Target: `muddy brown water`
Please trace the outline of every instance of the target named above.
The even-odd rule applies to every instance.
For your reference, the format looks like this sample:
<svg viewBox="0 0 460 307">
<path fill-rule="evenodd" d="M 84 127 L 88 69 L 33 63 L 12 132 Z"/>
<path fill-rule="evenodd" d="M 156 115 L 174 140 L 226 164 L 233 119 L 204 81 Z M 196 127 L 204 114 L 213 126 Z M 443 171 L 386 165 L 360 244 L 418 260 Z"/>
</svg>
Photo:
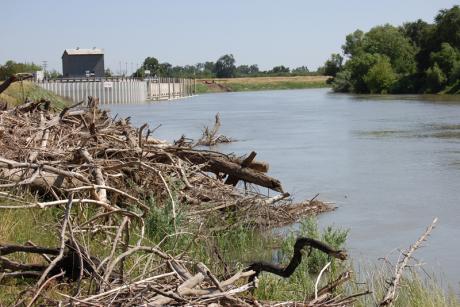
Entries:
<svg viewBox="0 0 460 307">
<path fill-rule="evenodd" d="M 222 123 L 221 133 L 238 140 L 234 143 L 220 146 L 221 151 L 242 154 L 255 150 L 258 158 L 270 162 L 270 174 L 280 179 L 285 189 L 293 194 L 296 199 L 310 198 L 319 192 L 322 200 L 335 202 L 338 207 L 336 211 L 322 215 L 319 219 L 321 226 L 332 224 L 350 230 L 347 248 L 359 263 L 378 263 L 377 259 L 414 242 L 435 216 L 439 217 L 439 223 L 425 247 L 417 252 L 417 258 L 426 263 L 425 269 L 442 273 L 458 293 L 460 278 L 459 256 L 460 252 L 460 97 L 416 96 L 361 96 L 331 93 L 328 89 L 303 90 L 208 94 L 169 102 L 128 105 L 108 105 L 113 113 L 123 117 L 130 116 L 135 124 L 149 123 L 150 127 L 163 125 L 154 132 L 156 137 L 168 140 L 178 139 L 182 134 L 194 138 L 199 137 L 203 124 L 211 125 L 215 114 L 220 111 Z"/>
</svg>

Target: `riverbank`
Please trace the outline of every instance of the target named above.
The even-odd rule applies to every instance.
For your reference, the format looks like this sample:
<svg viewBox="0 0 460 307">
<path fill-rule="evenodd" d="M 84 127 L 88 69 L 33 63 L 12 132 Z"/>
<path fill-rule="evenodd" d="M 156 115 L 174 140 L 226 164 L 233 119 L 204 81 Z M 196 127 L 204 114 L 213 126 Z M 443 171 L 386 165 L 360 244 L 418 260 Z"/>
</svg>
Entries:
<svg viewBox="0 0 460 307">
<path fill-rule="evenodd" d="M 198 93 L 233 92 L 250 91 L 278 90 L 301 89 L 330 87 L 326 82 L 329 78 L 328 76 L 297 76 L 295 77 L 264 77 L 242 78 L 216 79 L 198 79 L 196 89 Z"/>
<path fill-rule="evenodd" d="M 333 209 L 329 205 L 313 199 L 298 203 L 292 201 L 278 180 L 267 175 L 268 163 L 254 160 L 255 152 L 243 157 L 197 149 L 187 138 L 174 145 L 155 139 L 146 125 L 138 128 L 131 125 L 129 118 L 113 118 L 105 111 L 98 108 L 98 100 L 91 97 L 83 108 L 82 103 L 61 108 L 45 100 L 31 101 L 1 112 L 0 203 L 1 219 L 0 234 L 0 302 L 7 304 L 38 304 L 53 305 L 58 303 L 85 302 L 89 304 L 139 304 L 147 300 L 153 304 L 219 302 L 255 302 L 253 297 L 235 295 L 258 287 L 256 276 L 266 269 L 258 261 L 251 266 L 241 258 L 243 254 L 257 260 L 270 259 L 256 252 L 254 244 L 259 244 L 259 251 L 273 248 L 273 236 L 260 241 L 265 230 L 294 223 L 303 217 Z M 306 241 L 309 245 L 344 261 L 347 256 L 340 249 L 344 238 L 340 240 Z M 256 185 L 280 193 L 271 197 L 257 192 Z M 332 293 L 325 281 L 322 290 L 330 300 Z M 147 296 L 143 295 L 145 285 L 155 288 Z M 246 182 L 244 190 L 234 187 L 239 181 Z M 339 299 L 344 302 L 355 301 L 346 297 Z M 61 282 L 49 288 L 56 280 Z M 125 288 L 120 283 L 131 285 Z"/>
<path fill-rule="evenodd" d="M 245 174 L 245 181 L 255 180 L 275 190 L 283 190 L 276 180 L 260 180 L 269 167 L 247 159 L 234 160 L 228 155 L 188 148 L 190 141 L 185 138 L 173 144 L 157 141 L 145 125 L 138 128 L 130 124 L 130 119 L 120 115 L 116 119 L 96 107 L 96 101 L 91 100 L 87 107 L 66 109 L 56 112 L 49 110 L 45 102 L 25 105 L 1 114 L 2 150 L 3 160 L 2 181 L 0 245 L 38 251 L 36 245 L 47 248 L 35 254 L 2 254 L 0 269 L 7 270 L 0 283 L 0 302 L 9 304 L 23 298 L 27 304 L 32 298 L 44 304 L 60 302 L 78 304 L 82 302 L 102 305 L 106 303 L 167 302 L 178 304 L 194 304 L 215 302 L 220 305 L 271 305 L 275 302 L 292 302 L 288 306 L 315 299 L 332 301 L 343 300 L 340 306 L 353 304 L 348 295 L 371 288 L 375 296 L 362 296 L 355 306 L 375 305 L 385 294 L 385 281 L 390 280 L 393 272 L 378 272 L 375 280 L 369 281 L 369 286 L 356 287 L 350 262 L 341 260 L 348 231 L 328 227 L 323 231 L 319 230 L 314 219 L 301 219 L 301 229 L 285 237 L 276 237 L 270 232 L 271 227 L 289 224 L 303 216 L 299 211 L 289 211 L 284 193 L 268 196 L 256 192 L 260 189 L 251 184 L 233 188 L 221 174 L 231 171 L 220 167 L 240 163 L 232 177 Z M 325 242 L 329 255 L 314 249 L 287 279 L 267 273 L 258 274 L 258 283 L 242 278 L 237 282 L 231 276 L 244 277 L 263 266 L 257 260 L 274 261 L 278 264 L 287 264 L 292 256 L 297 237 L 307 237 Z M 418 277 L 406 276 L 396 306 L 415 306 L 417 302 L 437 306 L 455 306 L 455 299 L 448 296 L 432 282 L 424 285 Z M 72 270 L 67 271 L 64 283 L 55 269 L 39 289 L 36 275 L 18 277 L 17 270 L 43 270 L 59 251 L 57 247 L 66 237 L 64 256 L 73 260 Z M 319 278 L 320 271 L 332 260 L 330 266 Z M 303 204 L 320 205 L 315 198 Z M 259 169 L 257 176 L 250 176 L 252 169 Z M 50 182 L 55 176 L 67 178 Z M 83 265 L 82 275 L 76 274 Z"/>
<path fill-rule="evenodd" d="M 27 99 L 32 100 L 38 101 L 43 99 L 51 102 L 55 107 L 62 108 L 66 105 L 70 103 L 70 101 L 58 95 L 44 89 L 33 83 L 29 81 L 25 81 L 21 82 L 17 82 L 13 83 L 2 93 L 0 93 L 0 103 L 6 104 L 11 107 L 15 106 L 21 103 Z"/>
</svg>

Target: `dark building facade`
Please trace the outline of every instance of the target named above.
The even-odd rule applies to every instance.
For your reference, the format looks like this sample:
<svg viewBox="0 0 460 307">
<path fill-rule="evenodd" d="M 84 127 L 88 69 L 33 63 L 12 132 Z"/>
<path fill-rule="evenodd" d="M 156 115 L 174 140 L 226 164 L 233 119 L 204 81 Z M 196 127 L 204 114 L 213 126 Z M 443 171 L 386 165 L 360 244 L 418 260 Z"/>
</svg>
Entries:
<svg viewBox="0 0 460 307">
<path fill-rule="evenodd" d="M 91 49 L 82 49 L 79 48 L 75 49 L 66 49 L 62 55 L 63 73 L 63 78 L 82 77 L 104 77 L 104 54 L 102 49 L 95 48 Z"/>
</svg>

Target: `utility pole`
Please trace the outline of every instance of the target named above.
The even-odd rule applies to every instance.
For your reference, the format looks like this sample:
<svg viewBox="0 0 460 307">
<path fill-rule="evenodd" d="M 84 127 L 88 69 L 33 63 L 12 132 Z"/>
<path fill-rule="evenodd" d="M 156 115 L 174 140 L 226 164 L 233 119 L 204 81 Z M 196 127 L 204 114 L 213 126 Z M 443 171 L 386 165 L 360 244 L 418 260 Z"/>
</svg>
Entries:
<svg viewBox="0 0 460 307">
<path fill-rule="evenodd" d="M 42 67 L 45 74 L 47 70 L 47 62 L 49 61 L 43 60 L 42 63 Z"/>
</svg>

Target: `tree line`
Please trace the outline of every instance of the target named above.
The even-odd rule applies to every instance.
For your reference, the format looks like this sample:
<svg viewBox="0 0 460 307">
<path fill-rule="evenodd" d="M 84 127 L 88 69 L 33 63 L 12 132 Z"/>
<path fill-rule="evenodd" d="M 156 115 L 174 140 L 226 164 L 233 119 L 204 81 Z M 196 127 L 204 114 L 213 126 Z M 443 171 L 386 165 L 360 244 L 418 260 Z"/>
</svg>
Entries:
<svg viewBox="0 0 460 307">
<path fill-rule="evenodd" d="M 321 74 L 322 71 L 310 72 L 306 65 L 291 69 L 282 65 L 276 66 L 269 70 L 260 70 L 257 64 L 236 66 L 236 60 L 232 54 L 227 54 L 220 57 L 216 62 L 208 61 L 194 65 L 174 66 L 167 62 L 161 63 L 154 57 L 147 57 L 139 69 L 131 76 L 143 78 L 147 76 L 146 71 L 152 76 L 192 78 L 223 78 L 246 77 L 277 76 L 289 76 L 312 75 Z"/>
<path fill-rule="evenodd" d="M 42 66 L 32 63 L 19 63 L 11 60 L 7 60 L 4 65 L 0 65 L 0 80 L 5 80 L 14 74 L 21 73 L 31 73 L 42 70 Z M 51 79 L 56 78 L 62 77 L 62 74 L 61 74 L 55 70 L 45 71 L 45 78 Z"/>
<path fill-rule="evenodd" d="M 365 33 L 359 29 L 346 36 L 342 54 L 332 54 L 323 67 L 324 73 L 334 77 L 331 82 L 335 92 L 374 93 L 460 93 L 460 7 L 456 5 L 451 8 L 440 10 L 431 24 L 420 19 L 413 22 L 408 22 L 398 27 L 387 24 L 375 27 Z"/>
</svg>

